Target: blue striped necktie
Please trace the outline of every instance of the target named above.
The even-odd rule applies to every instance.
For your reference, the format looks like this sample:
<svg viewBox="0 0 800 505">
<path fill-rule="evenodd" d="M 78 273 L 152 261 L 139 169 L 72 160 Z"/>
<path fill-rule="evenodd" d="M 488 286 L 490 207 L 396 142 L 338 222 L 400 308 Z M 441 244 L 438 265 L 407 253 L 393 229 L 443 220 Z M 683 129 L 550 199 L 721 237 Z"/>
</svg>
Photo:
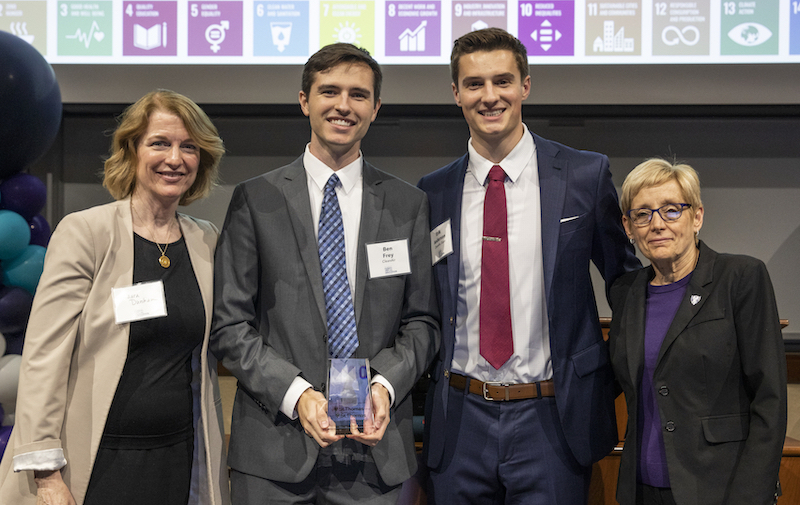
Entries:
<svg viewBox="0 0 800 505">
<path fill-rule="evenodd" d="M 324 189 L 323 199 L 319 223 L 318 236 L 319 252 L 323 285 L 326 305 L 329 354 L 333 358 L 349 358 L 358 346 L 358 342 L 352 298 L 346 271 L 345 241 L 342 217 L 335 190 L 340 181 L 335 173 L 329 179 Z"/>
</svg>

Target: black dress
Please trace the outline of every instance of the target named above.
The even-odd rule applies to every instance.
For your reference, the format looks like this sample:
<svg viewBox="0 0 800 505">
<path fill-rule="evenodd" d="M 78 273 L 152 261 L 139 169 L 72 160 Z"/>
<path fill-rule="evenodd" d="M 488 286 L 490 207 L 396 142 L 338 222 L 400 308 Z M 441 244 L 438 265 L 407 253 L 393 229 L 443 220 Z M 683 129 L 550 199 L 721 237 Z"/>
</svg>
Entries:
<svg viewBox="0 0 800 505">
<path fill-rule="evenodd" d="M 134 234 L 134 283 L 163 280 L 168 316 L 130 323 L 130 335 L 127 359 L 108 415 L 103 435 L 88 486 L 84 504 L 146 505 L 186 505 L 189 495 L 193 450 L 193 409 L 191 356 L 193 351 L 202 341 L 205 328 L 205 313 L 199 288 L 183 238 L 169 245 L 166 252 L 171 261 L 169 268 L 164 268 L 157 262 L 161 254 L 155 243 Z"/>
</svg>

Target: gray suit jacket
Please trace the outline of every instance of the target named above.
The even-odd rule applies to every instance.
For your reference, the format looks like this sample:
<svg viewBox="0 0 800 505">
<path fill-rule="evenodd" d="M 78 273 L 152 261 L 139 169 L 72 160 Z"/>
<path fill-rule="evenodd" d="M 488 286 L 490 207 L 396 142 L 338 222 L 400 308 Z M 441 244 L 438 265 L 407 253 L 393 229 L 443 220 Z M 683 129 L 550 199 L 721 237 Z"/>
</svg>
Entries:
<svg viewBox="0 0 800 505">
<path fill-rule="evenodd" d="M 237 471 L 281 482 L 299 482 L 307 476 L 315 464 L 320 446 L 305 434 L 299 420 L 290 420 L 278 408 L 293 379 L 300 375 L 324 393 L 327 370 L 326 314 L 318 252 L 307 186 L 307 176 L 300 157 L 291 164 L 239 184 L 234 191 L 216 253 L 215 307 L 211 343 L 212 350 L 239 381 L 233 412 L 229 464 Z M 363 199 L 354 298 L 359 344 L 355 358 L 369 358 L 372 369 L 386 378 L 395 389 L 396 397 L 384 438 L 370 451 L 386 485 L 399 484 L 415 472 L 410 390 L 431 361 L 438 348 L 439 328 L 431 265 L 427 199 L 421 191 L 365 163 L 363 167 Z M 365 244 L 408 238 L 412 274 L 401 276 L 368 279 Z"/>
</svg>

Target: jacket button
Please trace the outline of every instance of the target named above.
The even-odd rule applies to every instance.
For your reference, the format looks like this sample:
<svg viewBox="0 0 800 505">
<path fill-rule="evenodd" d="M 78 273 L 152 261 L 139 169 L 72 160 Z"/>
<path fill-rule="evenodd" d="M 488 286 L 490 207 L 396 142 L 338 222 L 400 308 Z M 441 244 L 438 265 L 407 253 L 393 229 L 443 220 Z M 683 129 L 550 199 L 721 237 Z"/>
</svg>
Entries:
<svg viewBox="0 0 800 505">
<path fill-rule="evenodd" d="M 449 319 L 450 326 L 451 325 L 455 324 L 454 323 L 454 318 L 452 315 Z"/>
<path fill-rule="evenodd" d="M 668 421 L 665 426 L 666 431 L 671 432 L 673 432 L 675 429 L 675 425 L 673 421 Z"/>
<path fill-rule="evenodd" d="M 323 342 L 327 343 L 328 341 L 328 336 L 327 334 L 323 334 L 323 337 L 322 335 Z"/>
<path fill-rule="evenodd" d="M 449 379 L 449 370 L 445 369 L 444 372 L 444 377 L 447 379 Z"/>
<path fill-rule="evenodd" d="M 326 385 L 327 384 L 323 383 L 320 385 L 320 389 L 321 393 L 325 394 L 326 389 Z"/>
<path fill-rule="evenodd" d="M 661 386 L 658 391 L 661 396 L 668 396 L 669 394 L 669 388 L 668 390 L 667 386 Z"/>
</svg>

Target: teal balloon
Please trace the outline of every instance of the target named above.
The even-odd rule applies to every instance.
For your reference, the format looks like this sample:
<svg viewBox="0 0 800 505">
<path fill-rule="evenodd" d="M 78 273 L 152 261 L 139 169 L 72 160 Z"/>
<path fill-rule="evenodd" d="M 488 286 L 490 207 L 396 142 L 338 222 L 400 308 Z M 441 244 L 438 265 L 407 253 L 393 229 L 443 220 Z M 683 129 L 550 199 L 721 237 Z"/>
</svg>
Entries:
<svg viewBox="0 0 800 505">
<path fill-rule="evenodd" d="M 3 261 L 0 265 L 3 271 L 2 280 L 3 284 L 10 286 L 17 286 L 25 289 L 33 295 L 34 294 L 43 270 L 44 260 L 46 248 L 36 245 L 28 245 L 21 254 L 11 260 Z"/>
<path fill-rule="evenodd" d="M 8 210 L 0 210 L 0 260 L 9 260 L 14 258 L 20 254 L 29 244 L 31 235 L 30 226 L 24 218 L 15 212 Z"/>
</svg>

